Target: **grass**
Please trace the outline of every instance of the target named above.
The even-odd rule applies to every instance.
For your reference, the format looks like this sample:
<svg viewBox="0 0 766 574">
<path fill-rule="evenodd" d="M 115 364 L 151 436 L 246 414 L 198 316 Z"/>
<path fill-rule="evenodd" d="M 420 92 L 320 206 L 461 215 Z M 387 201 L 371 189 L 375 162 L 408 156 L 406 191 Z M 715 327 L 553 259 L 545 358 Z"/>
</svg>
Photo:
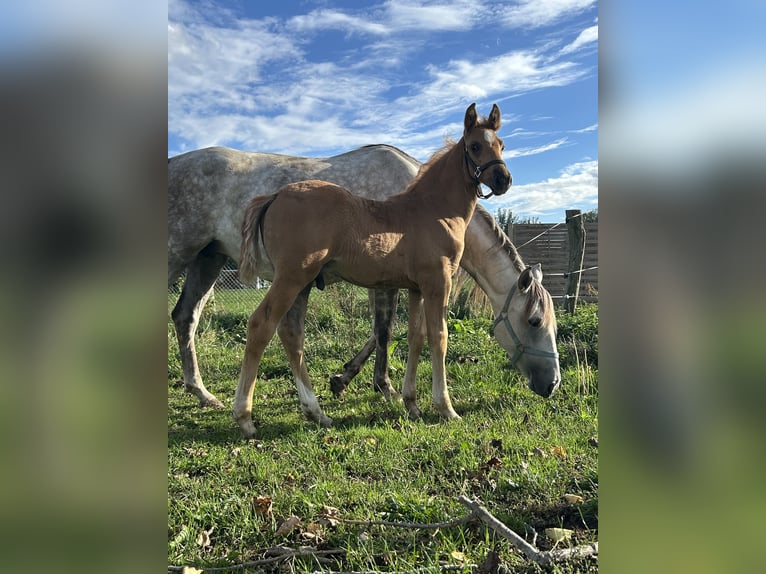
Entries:
<svg viewBox="0 0 766 574">
<path fill-rule="evenodd" d="M 552 546 L 542 533 L 546 527 L 574 529 L 573 545 L 598 540 L 597 409 L 597 339 L 593 350 L 595 306 L 586 306 L 572 318 L 560 317 L 560 323 L 572 343 L 572 353 L 562 352 L 563 387 L 547 401 L 533 394 L 517 372 L 508 370 L 508 357 L 490 335 L 491 317 L 449 318 L 448 380 L 453 403 L 463 420 L 444 424 L 430 406 L 430 363 L 424 355 L 419 366 L 418 393 L 424 420 L 407 421 L 402 403 L 388 404 L 371 389 L 372 363 L 366 365 L 341 401 L 332 397 L 327 380 L 367 340 L 370 330 L 366 291 L 338 284 L 312 296 L 307 321 L 306 357 L 321 405 L 336 424 L 327 430 L 303 419 L 284 354 L 276 336 L 265 352 L 255 393 L 254 414 L 259 438 L 244 442 L 228 410 L 202 410 L 176 381 L 182 379 L 172 324 L 168 324 L 169 365 L 168 466 L 168 563 L 202 568 L 229 565 L 260 559 L 266 550 L 278 544 L 345 550 L 345 555 L 320 565 L 315 558 L 299 558 L 263 572 L 312 572 L 320 570 L 373 570 L 399 572 L 428 565 L 481 563 L 491 549 L 497 548 L 505 565 L 516 572 L 540 572 L 505 542 L 497 540 L 478 522 L 435 531 L 322 522 L 323 507 L 335 507 L 342 518 L 430 523 L 447 521 L 468 513 L 458 501 L 459 494 L 480 498 L 495 516 L 531 541 L 535 529 L 541 550 Z M 236 299 L 242 292 L 220 290 L 201 318 L 197 348 L 201 370 L 208 389 L 230 406 L 239 372 L 248 316 L 263 294 L 255 291 L 249 301 Z M 399 315 L 392 358 L 392 382 L 400 387 L 406 359 L 406 325 Z M 552 572 L 596 572 L 597 564 L 585 561 L 553 567 Z M 280 521 L 293 515 L 301 519 L 301 526 L 286 534 L 276 535 Z M 253 498 L 268 497 L 273 502 L 269 516 L 254 510 Z M 563 494 L 579 494 L 585 501 L 579 505 L 566 502 Z M 212 528 L 209 546 L 197 535 Z"/>
</svg>

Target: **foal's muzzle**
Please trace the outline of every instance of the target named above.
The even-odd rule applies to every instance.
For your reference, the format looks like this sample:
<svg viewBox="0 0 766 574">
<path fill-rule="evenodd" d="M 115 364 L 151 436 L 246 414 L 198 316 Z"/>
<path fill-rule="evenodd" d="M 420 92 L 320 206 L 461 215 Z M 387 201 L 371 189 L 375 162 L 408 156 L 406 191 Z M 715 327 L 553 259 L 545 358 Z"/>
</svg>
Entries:
<svg viewBox="0 0 766 574">
<path fill-rule="evenodd" d="M 485 183 L 487 184 L 495 195 L 501 195 L 507 192 L 512 183 L 512 177 L 507 168 L 503 165 L 497 165 L 491 172 L 489 181 Z"/>
</svg>

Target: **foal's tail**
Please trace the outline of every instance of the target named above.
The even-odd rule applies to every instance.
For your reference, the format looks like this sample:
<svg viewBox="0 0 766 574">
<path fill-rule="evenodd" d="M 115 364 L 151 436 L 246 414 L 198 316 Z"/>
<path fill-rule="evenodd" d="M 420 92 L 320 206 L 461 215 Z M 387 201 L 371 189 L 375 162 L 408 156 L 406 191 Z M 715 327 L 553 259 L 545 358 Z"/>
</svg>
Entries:
<svg viewBox="0 0 766 574">
<path fill-rule="evenodd" d="M 242 237 L 240 259 L 238 268 L 240 278 L 243 283 L 255 283 L 256 280 L 259 260 L 258 255 L 260 250 L 258 244 L 263 235 L 262 227 L 263 219 L 267 209 L 276 198 L 277 194 L 258 196 L 251 201 L 246 210 L 242 227 Z"/>
</svg>

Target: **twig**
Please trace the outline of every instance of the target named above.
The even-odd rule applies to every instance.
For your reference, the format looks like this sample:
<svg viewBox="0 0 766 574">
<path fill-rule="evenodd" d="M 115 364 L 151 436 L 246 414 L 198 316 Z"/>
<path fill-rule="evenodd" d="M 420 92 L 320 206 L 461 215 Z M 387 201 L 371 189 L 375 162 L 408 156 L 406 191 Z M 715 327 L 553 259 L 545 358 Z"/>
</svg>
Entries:
<svg viewBox="0 0 766 574">
<path fill-rule="evenodd" d="M 223 567 L 218 567 L 202 568 L 202 572 L 219 572 L 243 569 L 255 566 L 260 566 L 274 563 L 291 558 L 302 557 L 313 557 L 336 554 L 345 554 L 345 550 L 340 549 L 324 550 L 288 550 L 285 553 L 272 557 L 247 562 Z M 183 572 L 184 566 L 168 566 L 168 571 L 173 572 Z"/>
<path fill-rule="evenodd" d="M 349 524 L 362 525 L 366 526 L 377 525 L 419 529 L 437 529 L 450 527 L 462 524 L 475 518 L 474 512 L 462 517 L 445 522 L 435 523 L 420 523 L 398 522 L 379 520 L 358 520 L 333 517 L 336 520 Z"/>
<path fill-rule="evenodd" d="M 437 571 L 439 572 L 460 571 L 466 568 L 474 569 L 478 566 L 474 564 L 470 564 L 466 565 L 448 565 L 436 567 L 426 567 L 401 572 L 404 574 L 425 574 Z M 312 574 L 386 574 L 385 572 L 379 571 L 313 571 Z"/>
<path fill-rule="evenodd" d="M 458 500 L 467 507 L 485 523 L 503 537 L 510 541 L 526 555 L 529 559 L 542 566 L 556 562 L 598 555 L 598 542 L 586 545 L 568 549 L 545 551 L 540 551 L 502 523 L 495 517 L 481 504 L 461 495 Z"/>
</svg>

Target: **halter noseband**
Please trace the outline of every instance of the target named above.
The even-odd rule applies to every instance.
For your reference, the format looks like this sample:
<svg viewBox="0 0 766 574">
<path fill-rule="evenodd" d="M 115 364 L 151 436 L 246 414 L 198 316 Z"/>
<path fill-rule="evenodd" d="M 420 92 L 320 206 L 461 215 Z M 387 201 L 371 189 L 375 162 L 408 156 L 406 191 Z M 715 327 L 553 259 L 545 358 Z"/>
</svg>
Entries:
<svg viewBox="0 0 766 574">
<path fill-rule="evenodd" d="M 496 164 L 504 164 L 505 162 L 500 159 L 493 159 L 480 166 L 475 163 L 469 155 L 467 147 L 465 147 L 464 152 L 466 161 L 466 165 L 469 175 L 474 183 L 476 184 L 476 196 L 482 199 L 486 199 L 492 196 L 495 192 L 491 192 L 487 195 L 485 195 L 481 192 L 480 183 L 480 178 L 483 172 L 488 168 Z"/>
<path fill-rule="evenodd" d="M 512 298 L 516 291 L 518 285 L 514 284 L 505 302 L 504 306 L 493 323 L 493 331 L 501 323 L 503 324 L 515 343 L 515 351 L 510 360 L 512 366 L 515 366 L 517 362 L 523 354 L 533 355 L 558 359 L 559 355 L 558 352 L 553 352 L 536 349 L 525 346 L 516 334 L 508 318 L 508 312 Z"/>
</svg>

